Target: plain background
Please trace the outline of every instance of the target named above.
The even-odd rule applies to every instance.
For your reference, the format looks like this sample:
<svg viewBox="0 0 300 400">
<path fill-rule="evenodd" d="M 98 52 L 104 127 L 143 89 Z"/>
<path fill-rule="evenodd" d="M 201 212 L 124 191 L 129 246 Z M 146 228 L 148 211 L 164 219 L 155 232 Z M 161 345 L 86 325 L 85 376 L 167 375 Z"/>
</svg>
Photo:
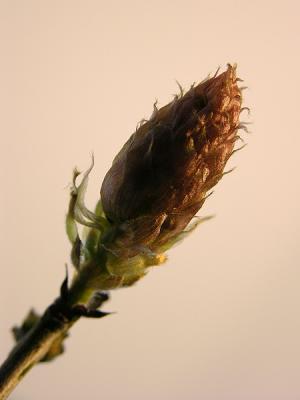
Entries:
<svg viewBox="0 0 300 400">
<path fill-rule="evenodd" d="M 115 154 L 133 131 L 139 120 L 150 115 L 156 98 L 162 107 L 178 90 L 175 79 L 186 87 L 231 62 L 238 62 L 238 72 L 249 88 L 245 93 L 245 104 L 251 108 L 251 115 L 243 114 L 243 120 L 252 122 L 250 134 L 242 134 L 249 146 L 232 158 L 228 167 L 239 167 L 220 182 L 199 215 L 217 214 L 215 219 L 203 225 L 181 245 L 169 252 L 169 263 L 155 268 L 137 286 L 113 292 L 111 302 L 104 307 L 117 313 L 100 321 L 83 321 L 75 327 L 66 343 L 67 353 L 52 363 L 34 368 L 10 398 L 17 400 L 53 399 L 164 400 L 300 400 L 300 338 L 299 205 L 299 6 L 297 1 L 176 1 L 134 1 L 0 0 L 0 133 L 1 137 L 0 160 L 1 207 L 0 356 L 2 362 L 12 345 L 10 327 L 20 322 L 32 305 L 41 312 L 56 295 L 64 274 L 64 263 L 69 261 L 69 245 L 64 232 L 64 219 L 68 198 L 68 187 L 74 165 L 84 170 L 89 165 L 91 150 L 95 153 L 96 164 L 90 180 L 88 203 L 93 208 L 98 198 L 101 181 Z"/>
</svg>

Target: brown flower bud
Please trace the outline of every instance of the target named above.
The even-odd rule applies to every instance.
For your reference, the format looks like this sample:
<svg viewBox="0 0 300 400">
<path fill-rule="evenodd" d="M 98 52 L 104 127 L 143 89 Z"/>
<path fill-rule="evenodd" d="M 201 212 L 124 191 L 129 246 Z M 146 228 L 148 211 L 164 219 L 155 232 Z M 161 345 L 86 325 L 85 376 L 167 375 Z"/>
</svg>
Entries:
<svg viewBox="0 0 300 400">
<path fill-rule="evenodd" d="M 175 97 L 173 101 L 158 110 L 154 105 L 154 111 L 150 119 L 142 124 L 130 138 L 116 157 L 102 184 L 101 195 L 104 213 L 115 228 L 113 238 L 110 238 L 111 249 L 127 248 L 127 256 L 133 256 L 144 248 L 154 251 L 182 232 L 204 203 L 208 191 L 221 179 L 226 163 L 233 151 L 239 127 L 239 116 L 241 109 L 241 92 L 237 84 L 236 67 L 229 65 L 226 71 L 202 82 L 185 93 Z"/>
</svg>

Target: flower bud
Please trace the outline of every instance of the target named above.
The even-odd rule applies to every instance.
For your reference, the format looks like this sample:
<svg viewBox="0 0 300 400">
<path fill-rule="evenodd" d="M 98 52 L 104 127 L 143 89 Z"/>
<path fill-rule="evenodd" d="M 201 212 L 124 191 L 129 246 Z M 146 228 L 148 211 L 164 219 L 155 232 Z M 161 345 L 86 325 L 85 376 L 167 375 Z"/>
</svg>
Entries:
<svg viewBox="0 0 300 400">
<path fill-rule="evenodd" d="M 101 196 L 103 209 L 107 218 L 115 228 L 113 236 L 109 240 L 111 249 L 117 252 L 126 250 L 126 255 L 130 257 L 145 249 L 155 251 L 182 232 L 204 203 L 208 191 L 221 179 L 226 163 L 233 151 L 235 143 L 238 137 L 239 117 L 241 110 L 241 91 L 237 84 L 236 67 L 229 64 L 227 70 L 194 86 L 184 94 L 175 97 L 173 101 L 158 110 L 154 105 L 154 111 L 150 119 L 142 124 L 129 139 L 114 160 L 104 179 L 101 189 Z"/>
</svg>

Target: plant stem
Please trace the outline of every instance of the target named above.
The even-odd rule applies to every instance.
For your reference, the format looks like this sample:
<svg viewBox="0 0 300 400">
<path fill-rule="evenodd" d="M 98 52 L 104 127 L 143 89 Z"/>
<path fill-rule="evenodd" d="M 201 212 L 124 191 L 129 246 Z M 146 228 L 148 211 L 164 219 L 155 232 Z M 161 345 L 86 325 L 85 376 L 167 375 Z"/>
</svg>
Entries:
<svg viewBox="0 0 300 400">
<path fill-rule="evenodd" d="M 95 268 L 93 264 L 89 264 L 77 275 L 69 289 L 66 288 L 62 291 L 64 283 L 61 288 L 61 294 L 46 310 L 39 320 L 27 334 L 19 340 L 6 359 L 0 368 L 0 400 L 5 400 L 21 380 L 31 368 L 45 357 L 53 344 L 63 340 L 71 327 L 81 316 L 74 307 L 79 304 L 84 304 L 91 296 L 92 291 L 88 288 L 88 283 L 90 278 L 94 273 Z"/>
<path fill-rule="evenodd" d="M 12 391 L 25 375 L 33 366 L 44 358 L 53 343 L 59 339 L 64 337 L 66 333 L 70 328 L 79 318 L 78 316 L 71 316 L 64 308 L 61 298 L 48 307 L 43 315 L 35 326 L 18 342 L 10 353 L 0 369 L 0 399 L 3 400 L 7 398 Z"/>
</svg>

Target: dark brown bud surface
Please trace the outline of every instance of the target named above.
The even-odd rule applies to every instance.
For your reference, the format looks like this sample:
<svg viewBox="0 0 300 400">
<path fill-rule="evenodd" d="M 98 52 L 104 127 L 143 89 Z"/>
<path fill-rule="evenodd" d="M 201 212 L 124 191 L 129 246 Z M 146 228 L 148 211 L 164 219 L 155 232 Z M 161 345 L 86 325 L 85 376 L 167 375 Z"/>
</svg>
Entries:
<svg viewBox="0 0 300 400">
<path fill-rule="evenodd" d="M 221 179 L 226 163 L 233 151 L 239 127 L 239 116 L 241 109 L 241 92 L 237 84 L 236 67 L 229 65 L 226 71 L 202 82 L 185 93 L 175 97 L 174 101 L 159 109 L 155 108 L 152 117 L 140 126 L 123 147 L 115 159 L 102 184 L 101 195 L 104 213 L 116 228 L 115 243 L 122 247 L 145 247 L 154 250 L 182 231 L 202 206 L 208 191 Z"/>
</svg>

